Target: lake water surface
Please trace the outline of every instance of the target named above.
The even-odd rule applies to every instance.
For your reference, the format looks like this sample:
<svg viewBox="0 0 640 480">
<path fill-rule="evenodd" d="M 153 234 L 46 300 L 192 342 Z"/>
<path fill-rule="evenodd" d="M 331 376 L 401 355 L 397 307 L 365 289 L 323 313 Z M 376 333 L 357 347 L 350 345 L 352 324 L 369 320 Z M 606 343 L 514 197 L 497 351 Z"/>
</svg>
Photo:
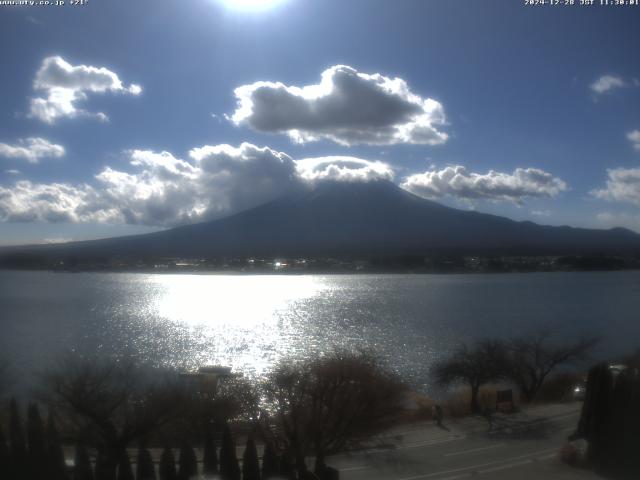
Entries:
<svg viewBox="0 0 640 480">
<path fill-rule="evenodd" d="M 605 336 L 599 355 L 622 354 L 640 347 L 640 272 L 435 275 L 256 275 L 65 273 L 0 271 L 0 352 L 21 377 L 46 368 L 63 353 L 117 357 L 129 356 L 157 364 L 189 368 L 210 364 L 226 364 L 250 376 L 263 375 L 280 357 L 305 357 L 339 347 L 372 349 L 421 390 L 429 387 L 428 370 L 431 364 L 449 353 L 460 342 L 488 336 L 512 336 L 544 328 L 553 330 L 561 338 L 594 333 Z"/>
</svg>

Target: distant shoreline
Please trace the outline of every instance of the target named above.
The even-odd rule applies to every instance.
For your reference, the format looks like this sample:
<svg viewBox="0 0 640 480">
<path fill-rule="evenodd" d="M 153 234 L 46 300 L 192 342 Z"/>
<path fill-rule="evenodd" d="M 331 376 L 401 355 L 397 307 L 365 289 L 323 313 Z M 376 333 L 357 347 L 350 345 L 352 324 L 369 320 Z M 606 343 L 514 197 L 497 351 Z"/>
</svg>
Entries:
<svg viewBox="0 0 640 480">
<path fill-rule="evenodd" d="M 471 270 L 442 271 L 390 270 L 360 270 L 356 271 L 342 270 L 310 270 L 288 271 L 247 270 L 195 269 L 68 269 L 34 268 L 8 268 L 0 267 L 0 271 L 11 272 L 40 272 L 73 274 L 92 273 L 100 273 L 111 274 L 115 273 L 130 274 L 184 275 L 241 276 L 300 276 L 323 275 L 350 275 L 355 276 L 378 275 L 494 275 L 517 274 L 566 273 L 592 273 L 631 272 L 640 272 L 640 268 L 594 269 L 572 269 L 538 270 L 483 271 Z"/>
<path fill-rule="evenodd" d="M 52 256 L 15 253 L 0 257 L 0 269 L 69 272 L 182 273 L 275 275 L 326 274 L 380 274 L 389 273 L 414 274 L 522 273 L 576 271 L 607 271 L 640 270 L 640 255 L 625 256 L 610 254 L 531 255 L 496 254 L 486 255 L 444 254 L 419 255 L 415 254 L 358 257 L 354 256 L 275 256 L 201 257 L 200 258 L 151 256 L 145 257 L 106 256 L 102 257 L 76 255 Z"/>
</svg>

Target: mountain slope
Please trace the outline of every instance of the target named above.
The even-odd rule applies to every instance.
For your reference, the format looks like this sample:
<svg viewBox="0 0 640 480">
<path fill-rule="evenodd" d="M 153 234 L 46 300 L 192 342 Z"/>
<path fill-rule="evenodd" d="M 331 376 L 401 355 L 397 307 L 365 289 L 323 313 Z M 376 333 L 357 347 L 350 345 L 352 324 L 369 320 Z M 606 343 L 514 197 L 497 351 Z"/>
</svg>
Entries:
<svg viewBox="0 0 640 480">
<path fill-rule="evenodd" d="M 189 258 L 235 256 L 281 256 L 346 255 L 350 256 L 420 254 L 447 252 L 474 254 L 492 253 L 507 254 L 556 254 L 640 252 L 640 235 L 625 229 L 602 230 L 544 226 L 528 222 L 517 222 L 503 217 L 449 208 L 406 192 L 390 182 L 380 181 L 367 183 L 323 183 L 314 190 L 284 197 L 258 207 L 218 220 L 180 227 L 151 234 L 41 247 L 36 250 L 53 255 L 72 254 L 82 256 L 119 256 L 132 257 L 155 256 Z"/>
</svg>

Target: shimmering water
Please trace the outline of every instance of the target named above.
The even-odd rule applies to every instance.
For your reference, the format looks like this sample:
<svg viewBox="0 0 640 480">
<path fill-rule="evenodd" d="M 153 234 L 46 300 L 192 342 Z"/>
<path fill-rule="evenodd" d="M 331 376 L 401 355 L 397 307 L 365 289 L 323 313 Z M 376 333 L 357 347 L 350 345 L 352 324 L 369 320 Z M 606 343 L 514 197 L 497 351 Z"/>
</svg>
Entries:
<svg viewBox="0 0 640 480">
<path fill-rule="evenodd" d="M 457 343 L 485 336 L 509 336 L 542 328 L 552 329 L 562 338 L 594 333 L 606 336 L 600 354 L 620 353 L 640 347 L 640 272 L 467 275 L 312 275 L 290 276 L 198 275 L 20 272 L 0 271 L 0 348 L 14 370 L 26 377 L 32 372 L 44 369 L 63 352 L 133 357 L 159 364 L 190 368 L 207 364 L 226 364 L 251 376 L 264 374 L 280 357 L 305 357 L 340 347 L 373 349 L 419 388 L 429 388 L 428 367 L 451 350 Z"/>
</svg>

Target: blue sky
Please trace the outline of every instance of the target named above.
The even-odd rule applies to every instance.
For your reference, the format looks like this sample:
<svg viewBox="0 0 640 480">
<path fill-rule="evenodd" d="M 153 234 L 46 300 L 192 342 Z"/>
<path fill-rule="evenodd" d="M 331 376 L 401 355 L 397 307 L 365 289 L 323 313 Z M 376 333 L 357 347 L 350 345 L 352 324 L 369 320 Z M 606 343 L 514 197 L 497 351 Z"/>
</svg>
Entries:
<svg viewBox="0 0 640 480">
<path fill-rule="evenodd" d="M 85 6 L 0 6 L 0 244 L 80 239 L 135 233 L 224 216 L 274 198 L 298 186 L 327 180 L 358 181 L 387 177 L 416 194 L 451 205 L 546 223 L 606 228 L 619 225 L 640 231 L 640 60 L 638 54 L 640 7 L 524 6 L 524 1 L 492 0 L 472 1 L 282 0 L 269 8 L 237 8 L 232 0 L 194 0 L 187 2 L 92 0 Z"/>
</svg>

